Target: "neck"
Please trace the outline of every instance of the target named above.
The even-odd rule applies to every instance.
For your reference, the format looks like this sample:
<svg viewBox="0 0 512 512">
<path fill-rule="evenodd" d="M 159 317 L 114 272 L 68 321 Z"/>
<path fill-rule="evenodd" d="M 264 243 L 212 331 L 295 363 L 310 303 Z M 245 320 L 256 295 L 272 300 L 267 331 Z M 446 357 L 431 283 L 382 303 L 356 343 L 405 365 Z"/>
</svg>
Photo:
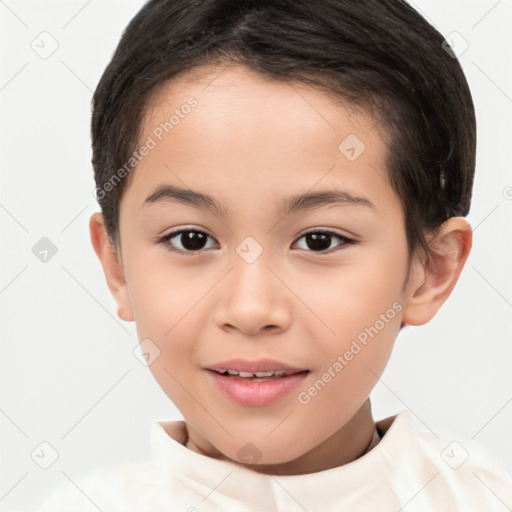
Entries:
<svg viewBox="0 0 512 512">
<path fill-rule="evenodd" d="M 372 415 L 370 400 L 368 398 L 351 419 L 330 437 L 320 444 L 296 459 L 282 463 L 265 465 L 261 464 L 244 464 L 223 456 L 217 458 L 235 463 L 259 473 L 274 475 L 296 475 L 312 473 L 338 467 L 356 460 L 364 454 L 370 446 L 375 429 L 375 425 Z M 203 455 L 209 456 L 189 437 L 186 443 L 186 447 Z"/>
</svg>

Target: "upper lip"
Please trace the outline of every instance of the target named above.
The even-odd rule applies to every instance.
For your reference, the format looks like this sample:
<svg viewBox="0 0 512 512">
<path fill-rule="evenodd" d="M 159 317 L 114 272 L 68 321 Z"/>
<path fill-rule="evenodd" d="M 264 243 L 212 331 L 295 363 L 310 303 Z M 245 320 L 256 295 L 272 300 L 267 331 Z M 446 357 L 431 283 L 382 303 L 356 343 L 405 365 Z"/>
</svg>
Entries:
<svg viewBox="0 0 512 512">
<path fill-rule="evenodd" d="M 308 371 L 307 369 L 291 366 L 276 360 L 268 359 L 261 359 L 256 361 L 252 361 L 240 359 L 232 359 L 227 361 L 221 362 L 208 367 L 207 369 L 219 372 L 222 370 L 234 370 L 251 373 L 259 372 L 280 371 L 284 371 L 290 374 L 304 371 Z"/>
</svg>

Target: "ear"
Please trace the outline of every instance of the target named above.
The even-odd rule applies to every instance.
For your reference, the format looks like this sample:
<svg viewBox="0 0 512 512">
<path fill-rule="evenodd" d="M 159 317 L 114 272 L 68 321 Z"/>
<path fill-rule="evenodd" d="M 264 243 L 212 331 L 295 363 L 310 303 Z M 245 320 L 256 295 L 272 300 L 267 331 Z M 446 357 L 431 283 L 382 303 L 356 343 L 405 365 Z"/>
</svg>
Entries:
<svg viewBox="0 0 512 512">
<path fill-rule="evenodd" d="M 114 250 L 111 244 L 106 231 L 101 213 L 97 212 L 91 216 L 89 224 L 91 240 L 94 249 L 102 265 L 109 289 L 118 305 L 117 315 L 123 320 L 128 321 L 134 321 L 133 314 L 129 298 L 127 285 L 124 276 L 124 272 L 122 264 L 122 260 Z"/>
<path fill-rule="evenodd" d="M 425 261 L 420 261 L 416 256 L 411 269 L 411 276 L 405 298 L 402 318 L 404 323 L 410 325 L 423 325 L 432 319 L 451 293 L 460 275 L 472 247 L 472 230 L 470 224 L 462 217 L 452 217 L 443 224 L 438 234 L 429 241 L 430 252 Z"/>
</svg>

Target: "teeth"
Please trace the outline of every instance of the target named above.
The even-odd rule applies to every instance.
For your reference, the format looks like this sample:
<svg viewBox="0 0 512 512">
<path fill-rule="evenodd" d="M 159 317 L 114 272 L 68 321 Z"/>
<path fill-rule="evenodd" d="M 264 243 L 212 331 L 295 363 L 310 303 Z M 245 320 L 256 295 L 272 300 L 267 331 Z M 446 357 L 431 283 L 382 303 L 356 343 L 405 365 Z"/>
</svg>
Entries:
<svg viewBox="0 0 512 512">
<path fill-rule="evenodd" d="M 278 371 L 256 372 L 244 372 L 235 370 L 231 370 L 219 369 L 220 374 L 238 375 L 240 377 L 250 378 L 257 377 L 270 377 L 272 376 L 281 377 L 288 374 L 286 371 Z"/>
<path fill-rule="evenodd" d="M 255 372 L 256 377 L 267 377 L 274 376 L 275 374 L 275 372 L 273 371 L 270 371 L 266 372 Z"/>
</svg>

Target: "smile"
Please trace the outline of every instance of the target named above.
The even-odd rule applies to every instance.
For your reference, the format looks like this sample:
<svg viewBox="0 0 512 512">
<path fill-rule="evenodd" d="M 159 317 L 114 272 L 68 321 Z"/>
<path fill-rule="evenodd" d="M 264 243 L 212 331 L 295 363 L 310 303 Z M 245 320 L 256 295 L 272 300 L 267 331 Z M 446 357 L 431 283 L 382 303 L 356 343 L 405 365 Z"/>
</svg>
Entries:
<svg viewBox="0 0 512 512">
<path fill-rule="evenodd" d="M 292 373 L 283 370 L 281 371 L 254 372 L 246 372 L 235 370 L 227 370 L 221 369 L 217 371 L 222 375 L 243 378 L 279 378 Z"/>
<path fill-rule="evenodd" d="M 305 370 L 294 373 L 287 373 L 286 371 L 276 372 L 239 372 L 235 370 L 226 370 L 222 373 L 214 370 L 207 370 L 208 375 L 218 391 L 233 402 L 244 406 L 259 407 L 269 405 L 283 398 L 304 381 L 310 370 Z"/>
</svg>

